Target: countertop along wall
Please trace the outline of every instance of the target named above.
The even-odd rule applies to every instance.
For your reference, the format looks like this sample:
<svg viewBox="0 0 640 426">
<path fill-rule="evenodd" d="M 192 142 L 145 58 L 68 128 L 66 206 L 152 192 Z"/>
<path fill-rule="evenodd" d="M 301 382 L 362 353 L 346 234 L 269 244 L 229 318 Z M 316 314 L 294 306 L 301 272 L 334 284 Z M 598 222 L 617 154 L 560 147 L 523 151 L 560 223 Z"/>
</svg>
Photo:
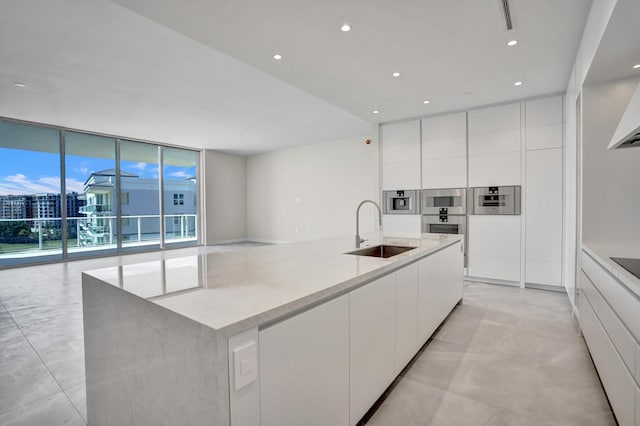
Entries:
<svg viewBox="0 0 640 426">
<path fill-rule="evenodd" d="M 255 155 L 247 158 L 247 239 L 267 242 L 296 241 L 344 235 L 355 234 L 355 214 L 358 203 L 366 198 L 379 202 L 378 183 L 378 146 L 373 137 L 370 145 L 364 144 L 369 136 L 333 141 Z M 377 212 L 373 206 L 365 205 L 361 210 L 361 234 L 377 230 Z"/>
<path fill-rule="evenodd" d="M 609 142 L 627 105 L 629 99 L 640 80 L 636 77 L 583 86 L 583 95 L 583 243 L 588 244 L 596 243 L 630 247 L 637 246 L 640 241 L 640 190 L 638 186 L 640 182 L 640 148 L 627 148 L 607 150 Z"/>
</svg>

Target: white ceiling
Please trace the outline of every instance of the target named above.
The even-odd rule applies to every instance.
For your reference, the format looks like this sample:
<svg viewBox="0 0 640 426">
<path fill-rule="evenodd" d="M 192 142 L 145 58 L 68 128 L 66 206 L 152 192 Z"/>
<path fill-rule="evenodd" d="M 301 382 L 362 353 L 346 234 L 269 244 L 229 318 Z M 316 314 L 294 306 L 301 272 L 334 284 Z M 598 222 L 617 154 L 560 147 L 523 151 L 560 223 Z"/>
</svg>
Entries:
<svg viewBox="0 0 640 426">
<path fill-rule="evenodd" d="M 515 29 L 506 32 L 498 0 L 320 0 L 2 0 L 0 7 L 0 115 L 174 144 L 249 153 L 370 134 L 371 123 L 417 116 L 563 91 L 566 87 L 591 0 L 510 0 Z M 353 30 L 345 34 L 338 29 L 346 21 Z M 520 44 L 508 49 L 505 42 L 515 38 Z M 284 58 L 276 63 L 271 56 L 278 51 Z M 14 87 L 14 81 L 27 83 L 25 88 Z M 398 79 L 390 76 L 395 70 L 403 73 Z M 524 81 L 521 87 L 513 86 L 514 81 Z"/>
<path fill-rule="evenodd" d="M 640 26 L 637 22 L 640 18 L 640 0 L 618 0 L 617 1 L 592 63 L 585 81 L 587 83 L 595 83 L 622 78 L 640 76 L 640 69 L 633 69 L 633 65 L 640 64 Z"/>
</svg>

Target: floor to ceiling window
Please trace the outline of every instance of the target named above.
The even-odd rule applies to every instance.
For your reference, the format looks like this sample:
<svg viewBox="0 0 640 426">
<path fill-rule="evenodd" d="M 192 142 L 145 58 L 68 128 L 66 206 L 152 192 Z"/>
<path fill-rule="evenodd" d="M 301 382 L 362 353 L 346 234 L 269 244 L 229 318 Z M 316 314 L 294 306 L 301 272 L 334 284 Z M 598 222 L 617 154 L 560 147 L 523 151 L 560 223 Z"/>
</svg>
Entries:
<svg viewBox="0 0 640 426">
<path fill-rule="evenodd" d="M 117 216 L 115 208 L 116 185 L 115 176 L 116 142 L 113 138 L 74 132 L 65 132 L 65 164 L 67 203 L 67 251 L 70 258 L 90 255 L 117 253 Z"/>
<path fill-rule="evenodd" d="M 164 236 L 166 245 L 177 245 L 188 244 L 197 238 L 197 221 L 197 157 L 196 152 L 173 148 L 163 148 L 163 190 Z"/>
<path fill-rule="evenodd" d="M 161 242 L 160 215 L 160 184 L 159 147 L 155 145 L 122 140 L 120 144 L 120 185 L 121 193 L 120 198 L 122 241 L 122 250 L 129 251 L 143 248 L 151 249 L 160 247 Z"/>
<path fill-rule="evenodd" d="M 199 243 L 198 226 L 199 210 L 197 192 L 199 153 L 196 151 L 73 131 L 0 119 L 0 267 L 65 259 L 163 248 L 181 245 L 194 245 Z"/>
<path fill-rule="evenodd" d="M 24 125 L 0 121 L 0 266 L 62 259 L 62 221 L 60 145 L 59 131 L 54 129 Z"/>
</svg>

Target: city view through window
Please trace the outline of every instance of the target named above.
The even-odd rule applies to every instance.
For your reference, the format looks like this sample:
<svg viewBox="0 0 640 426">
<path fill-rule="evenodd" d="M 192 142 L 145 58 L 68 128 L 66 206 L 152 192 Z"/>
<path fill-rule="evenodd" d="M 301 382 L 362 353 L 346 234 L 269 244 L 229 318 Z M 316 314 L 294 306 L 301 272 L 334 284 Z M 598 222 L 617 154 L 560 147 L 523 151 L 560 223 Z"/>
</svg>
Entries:
<svg viewBox="0 0 640 426">
<path fill-rule="evenodd" d="M 0 121 L 0 267 L 11 265 L 117 253 L 181 245 L 192 245 L 198 242 L 197 169 L 198 152 L 69 131 L 64 132 L 64 144 L 60 140 L 60 130 Z M 64 200 L 62 194 L 62 180 L 63 170 L 65 187 Z M 61 149 L 65 153 L 61 162 Z"/>
</svg>

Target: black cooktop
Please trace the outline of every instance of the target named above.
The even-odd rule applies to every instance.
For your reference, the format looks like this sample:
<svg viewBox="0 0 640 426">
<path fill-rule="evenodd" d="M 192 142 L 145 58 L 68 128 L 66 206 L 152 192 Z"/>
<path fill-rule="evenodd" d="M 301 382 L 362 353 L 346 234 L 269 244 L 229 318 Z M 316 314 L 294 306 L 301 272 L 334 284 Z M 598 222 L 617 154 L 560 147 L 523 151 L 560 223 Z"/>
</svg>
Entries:
<svg viewBox="0 0 640 426">
<path fill-rule="evenodd" d="M 640 279 L 640 259 L 623 258 L 619 258 L 611 257 L 611 261 L 612 260 L 621 266 L 635 276 Z"/>
</svg>

